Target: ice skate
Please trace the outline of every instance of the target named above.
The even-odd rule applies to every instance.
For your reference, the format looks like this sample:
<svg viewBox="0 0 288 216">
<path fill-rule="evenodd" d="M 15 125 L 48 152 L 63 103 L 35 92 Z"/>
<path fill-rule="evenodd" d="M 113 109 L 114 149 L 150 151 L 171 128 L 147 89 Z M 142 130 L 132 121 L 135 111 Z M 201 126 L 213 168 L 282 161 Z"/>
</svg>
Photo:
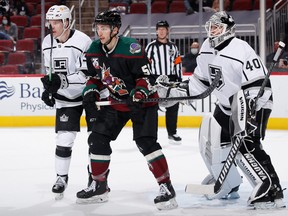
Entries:
<svg viewBox="0 0 288 216">
<path fill-rule="evenodd" d="M 172 134 L 174 135 L 168 135 L 169 144 L 178 145 L 179 145 L 183 142 L 181 142 L 182 140 L 183 139 L 176 134 Z"/>
<path fill-rule="evenodd" d="M 223 196 L 221 199 L 225 200 L 229 200 L 238 199 L 240 198 L 240 196 L 238 192 L 239 188 L 239 186 L 238 186 L 234 188 L 228 193 L 229 194 Z"/>
<path fill-rule="evenodd" d="M 283 191 L 281 188 L 281 186 L 273 185 L 268 193 L 264 197 L 257 199 L 253 201 L 248 200 L 248 205 L 254 209 L 279 209 L 286 208 L 286 206 L 283 199 L 284 198 Z"/>
<path fill-rule="evenodd" d="M 178 206 L 177 202 L 175 198 L 176 196 L 175 191 L 171 183 L 163 183 L 161 184 L 160 185 L 160 189 L 159 194 L 154 200 L 154 202 L 156 206 L 159 210 L 165 210 L 174 209 L 178 207 Z"/>
<path fill-rule="evenodd" d="M 100 203 L 107 202 L 108 200 L 108 194 L 110 191 L 110 189 L 107 184 L 107 181 L 103 181 L 103 182 L 93 180 L 91 184 L 85 189 L 82 190 L 77 193 L 77 198 L 76 203 L 81 204 Z"/>
<path fill-rule="evenodd" d="M 68 177 L 67 175 L 61 176 L 58 175 L 55 183 L 52 188 L 52 191 L 55 195 L 55 200 L 61 200 L 64 196 L 64 192 L 67 186 L 68 181 Z"/>
<path fill-rule="evenodd" d="M 76 194 L 77 198 L 76 203 L 81 204 L 100 203 L 107 202 L 108 200 L 108 193 L 110 192 L 110 188 L 109 188 L 107 183 L 107 179 L 109 172 L 109 170 L 106 174 L 106 179 L 103 181 L 93 180 L 87 188 L 80 191 Z"/>
</svg>

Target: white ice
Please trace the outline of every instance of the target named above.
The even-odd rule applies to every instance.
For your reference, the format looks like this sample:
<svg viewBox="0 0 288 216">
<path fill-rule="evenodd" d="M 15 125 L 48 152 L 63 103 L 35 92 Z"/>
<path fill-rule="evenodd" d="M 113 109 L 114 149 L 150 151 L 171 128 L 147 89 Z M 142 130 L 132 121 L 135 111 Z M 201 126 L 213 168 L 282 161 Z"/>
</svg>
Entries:
<svg viewBox="0 0 288 216">
<path fill-rule="evenodd" d="M 54 165 L 55 139 L 54 128 L 0 128 L 0 135 L 1 139 L 0 150 L 0 216 L 33 216 L 80 216 L 84 215 L 107 216 L 112 215 L 135 216 L 170 215 L 177 216 L 185 215 L 206 216 L 242 216 L 246 215 L 253 216 L 284 216 L 288 215 L 288 209 L 274 210 L 251 210 L 246 208 L 246 202 L 251 192 L 251 187 L 245 178 L 240 190 L 240 199 L 232 201 L 207 200 L 202 196 L 184 193 L 186 183 L 200 183 L 206 175 L 207 171 L 198 151 L 198 129 L 192 128 L 179 128 L 178 133 L 183 139 L 182 145 L 168 145 L 166 129 L 159 128 L 159 139 L 169 164 L 172 182 L 177 194 L 178 208 L 170 211 L 158 211 L 152 201 L 158 193 L 158 186 L 148 167 L 144 158 L 140 153 L 132 140 L 132 132 L 130 127 L 124 129 L 117 140 L 112 143 L 113 154 L 110 168 L 109 185 L 111 189 L 108 202 L 101 204 L 80 205 L 75 203 L 77 192 L 85 188 L 87 184 L 87 173 L 86 168 L 88 160 L 87 155 L 88 149 L 86 128 L 81 128 L 81 132 L 77 136 L 73 150 L 72 161 L 69 176 L 69 183 L 63 199 L 55 202 L 51 189 L 55 179 Z M 268 130 L 263 144 L 266 151 L 271 157 L 284 189 L 287 187 L 288 181 L 287 165 L 288 139 L 288 131 Z M 288 200 L 288 194 L 286 190 L 284 192 L 286 205 Z"/>
</svg>

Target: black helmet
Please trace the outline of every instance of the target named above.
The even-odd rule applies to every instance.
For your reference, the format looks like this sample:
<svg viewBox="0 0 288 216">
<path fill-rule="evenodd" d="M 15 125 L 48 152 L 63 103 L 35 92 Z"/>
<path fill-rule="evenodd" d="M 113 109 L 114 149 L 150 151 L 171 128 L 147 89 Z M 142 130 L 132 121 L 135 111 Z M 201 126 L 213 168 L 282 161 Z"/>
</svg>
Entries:
<svg viewBox="0 0 288 216">
<path fill-rule="evenodd" d="M 158 21 L 156 25 L 156 29 L 158 29 L 160 27 L 164 27 L 169 28 L 169 25 L 167 21 L 165 20 L 160 20 L 162 21 Z"/>
<path fill-rule="evenodd" d="M 115 26 L 119 28 L 121 27 L 121 17 L 118 11 L 114 10 L 106 10 L 108 11 L 101 12 L 96 16 L 95 20 L 95 24 L 103 24 L 113 26 Z"/>
</svg>

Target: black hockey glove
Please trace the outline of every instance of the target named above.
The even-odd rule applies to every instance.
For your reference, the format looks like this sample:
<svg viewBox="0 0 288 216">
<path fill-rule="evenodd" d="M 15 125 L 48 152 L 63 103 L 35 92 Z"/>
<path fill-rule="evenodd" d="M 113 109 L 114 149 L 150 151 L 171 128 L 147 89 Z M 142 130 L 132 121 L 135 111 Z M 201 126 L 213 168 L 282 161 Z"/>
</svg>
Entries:
<svg viewBox="0 0 288 216">
<path fill-rule="evenodd" d="M 83 108 L 87 110 L 92 109 L 97 109 L 96 106 L 95 102 L 100 100 L 100 95 L 96 85 L 95 84 L 91 84 L 91 85 L 86 86 L 83 91 Z"/>
<path fill-rule="evenodd" d="M 41 99 L 47 106 L 52 107 L 55 105 L 55 100 L 53 96 L 50 98 L 50 93 L 48 91 L 44 90 L 44 92 L 42 94 Z"/>
<path fill-rule="evenodd" d="M 67 88 L 68 86 L 68 82 L 67 77 L 63 74 L 58 74 L 52 73 L 51 76 L 51 82 L 49 79 L 49 75 L 45 75 L 45 76 L 41 78 L 42 84 L 43 82 L 44 89 L 48 91 L 50 93 L 56 93 L 60 88 L 63 89 Z"/>
<path fill-rule="evenodd" d="M 256 110 L 254 110 L 255 113 L 252 113 L 252 109 L 254 105 L 255 107 L 255 100 L 251 98 L 249 100 L 247 97 L 246 101 L 247 105 L 247 121 L 246 130 L 247 134 L 251 134 L 252 133 L 257 129 L 258 125 L 257 121 L 256 123 Z"/>
</svg>

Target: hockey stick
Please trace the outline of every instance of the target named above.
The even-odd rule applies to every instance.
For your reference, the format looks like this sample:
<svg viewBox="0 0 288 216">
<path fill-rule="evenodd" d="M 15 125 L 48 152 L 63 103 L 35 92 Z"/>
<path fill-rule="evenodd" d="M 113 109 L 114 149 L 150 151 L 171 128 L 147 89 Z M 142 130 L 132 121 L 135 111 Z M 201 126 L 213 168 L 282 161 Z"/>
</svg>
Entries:
<svg viewBox="0 0 288 216">
<path fill-rule="evenodd" d="M 242 124 L 236 125 L 237 120 L 231 121 L 234 122 L 234 132 L 232 138 L 232 145 L 224 164 L 223 165 L 219 175 L 214 185 L 213 184 L 209 185 L 200 185 L 190 184 L 186 185 L 185 191 L 188 193 L 213 195 L 219 193 L 221 190 L 224 182 L 228 174 L 238 152 L 246 133 L 246 127 Z M 279 59 L 284 49 L 285 45 L 283 42 L 279 42 L 279 46 L 274 56 L 273 60 L 268 69 L 268 73 L 267 73 L 263 82 L 255 99 L 255 103 L 251 109 L 253 115 L 254 113 L 254 119 L 256 114 L 256 107 L 258 99 L 263 95 L 266 86 L 273 68 Z M 241 107 L 241 103 L 247 103 L 243 100 L 242 102 L 238 103 Z M 242 99 L 240 97 L 236 99 Z M 237 112 L 237 109 L 234 110 Z"/>
<path fill-rule="evenodd" d="M 53 33 L 52 26 L 53 25 L 49 24 L 49 30 L 51 42 L 50 57 L 49 72 L 49 82 L 53 81 L 52 80 L 52 76 L 53 68 L 52 69 L 53 65 L 52 62 L 52 58 L 53 42 Z M 49 93 L 49 99 L 52 100 L 52 93 Z"/>
<path fill-rule="evenodd" d="M 211 94 L 216 87 L 220 79 L 222 74 L 221 71 L 218 71 L 214 79 L 211 84 L 205 91 L 200 94 L 192 96 L 173 97 L 167 98 L 150 98 L 142 99 L 141 102 L 144 103 L 155 102 L 159 103 L 160 102 L 175 101 L 190 100 L 194 100 L 201 99 L 205 98 Z M 96 104 L 98 106 L 105 106 L 121 104 L 125 104 L 128 102 L 125 100 L 121 100 L 119 101 L 97 101 Z"/>
<path fill-rule="evenodd" d="M 269 80 L 269 78 L 275 65 L 278 61 L 283 52 L 285 47 L 285 43 L 281 41 L 280 40 L 278 48 L 268 69 L 268 71 L 263 82 L 259 91 L 255 99 L 255 104 L 254 102 L 252 109 L 251 107 L 251 112 L 254 118 L 255 118 L 256 111 L 256 107 L 258 99 L 263 95 L 265 87 L 266 87 L 267 83 Z"/>
</svg>

